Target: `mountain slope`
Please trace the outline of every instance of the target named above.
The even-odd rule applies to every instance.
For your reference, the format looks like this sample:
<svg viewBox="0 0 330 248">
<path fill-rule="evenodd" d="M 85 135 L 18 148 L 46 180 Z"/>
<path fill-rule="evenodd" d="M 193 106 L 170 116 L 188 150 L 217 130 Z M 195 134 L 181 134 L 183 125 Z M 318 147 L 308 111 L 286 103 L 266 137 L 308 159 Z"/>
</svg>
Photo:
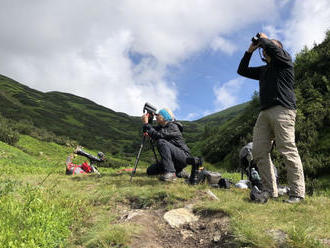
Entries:
<svg viewBox="0 0 330 248">
<path fill-rule="evenodd" d="M 5 117 L 16 121 L 29 120 L 34 126 L 54 132 L 57 136 L 65 136 L 77 141 L 80 144 L 95 149 L 100 149 L 114 154 L 119 152 L 134 155 L 141 141 L 141 129 L 142 125 L 139 117 L 133 117 L 123 113 L 113 111 L 97 104 L 87 99 L 66 93 L 56 92 L 50 92 L 44 93 L 30 88 L 5 76 L 0 75 L 0 113 Z M 195 153 L 200 154 L 198 145 L 208 131 L 219 126 L 234 117 L 246 107 L 248 103 L 245 103 L 205 117 L 196 121 L 182 121 L 184 125 L 184 136 L 189 146 L 194 148 Z"/>
<path fill-rule="evenodd" d="M 28 120 L 32 121 L 34 125 L 40 128 L 44 128 L 53 132 L 57 135 L 66 136 L 78 141 L 80 144 L 99 149 L 116 150 L 120 147 L 130 144 L 131 140 L 137 135 L 137 127 L 141 126 L 139 118 L 129 116 L 126 114 L 113 111 L 97 104 L 87 99 L 66 93 L 54 92 L 43 93 L 21 84 L 4 76 L 0 75 L 0 99 L 1 113 L 4 117 L 18 121 L 23 120 Z"/>
</svg>

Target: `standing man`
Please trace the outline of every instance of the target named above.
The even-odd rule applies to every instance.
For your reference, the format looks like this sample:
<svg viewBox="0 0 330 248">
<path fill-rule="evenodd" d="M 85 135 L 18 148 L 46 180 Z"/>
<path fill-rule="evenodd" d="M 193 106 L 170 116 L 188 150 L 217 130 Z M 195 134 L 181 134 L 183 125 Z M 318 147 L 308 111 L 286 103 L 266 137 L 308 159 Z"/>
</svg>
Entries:
<svg viewBox="0 0 330 248">
<path fill-rule="evenodd" d="M 188 177 L 183 169 L 189 164 L 196 165 L 194 164 L 201 165 L 202 161 L 198 158 L 193 158 L 190 154 L 190 150 L 186 144 L 182 135 L 183 128 L 181 123 L 175 121 L 173 113 L 169 109 L 163 108 L 156 114 L 156 118 L 158 125 L 154 127 L 148 123 L 149 113 L 142 115 L 142 121 L 144 124 L 143 128 L 148 135 L 156 144 L 159 153 L 161 157 L 161 160 L 159 164 L 153 164 L 147 168 L 147 175 L 160 175 L 160 180 L 165 181 L 174 181 L 177 177 Z"/>
<path fill-rule="evenodd" d="M 264 33 L 259 33 L 256 40 L 253 42 L 245 53 L 238 68 L 238 74 L 252 79 L 259 80 L 259 92 L 261 109 L 253 131 L 253 157 L 257 164 L 262 180 L 263 190 L 269 193 L 271 197 L 278 197 L 278 192 L 275 174 L 270 154 L 273 139 L 276 143 L 277 148 L 284 158 L 287 171 L 287 177 L 290 189 L 290 194 L 289 199 L 285 202 L 292 203 L 296 203 L 301 201 L 305 196 L 305 186 L 303 169 L 300 157 L 295 142 L 295 131 L 296 101 L 294 91 L 294 71 L 292 59 L 288 52 L 284 50 L 280 41 L 268 38 Z M 268 64 L 257 67 L 249 67 L 249 62 L 253 53 L 258 47 L 262 48 L 263 57 L 262 60 Z"/>
</svg>

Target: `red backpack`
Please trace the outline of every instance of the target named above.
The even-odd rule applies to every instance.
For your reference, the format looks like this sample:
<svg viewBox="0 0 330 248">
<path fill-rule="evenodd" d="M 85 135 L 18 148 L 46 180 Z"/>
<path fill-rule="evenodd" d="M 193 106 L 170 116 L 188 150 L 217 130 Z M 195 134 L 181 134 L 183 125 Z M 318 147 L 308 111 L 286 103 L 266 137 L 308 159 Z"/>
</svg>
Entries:
<svg viewBox="0 0 330 248">
<path fill-rule="evenodd" d="M 66 167 L 66 174 L 69 175 L 81 174 L 85 174 L 93 172 L 93 170 L 91 166 L 86 162 L 82 163 L 84 164 L 79 165 L 71 163 L 68 163 Z"/>
<path fill-rule="evenodd" d="M 90 173 L 94 171 L 93 170 L 91 166 L 86 162 L 84 162 L 81 166 L 81 167 L 86 173 Z"/>
</svg>

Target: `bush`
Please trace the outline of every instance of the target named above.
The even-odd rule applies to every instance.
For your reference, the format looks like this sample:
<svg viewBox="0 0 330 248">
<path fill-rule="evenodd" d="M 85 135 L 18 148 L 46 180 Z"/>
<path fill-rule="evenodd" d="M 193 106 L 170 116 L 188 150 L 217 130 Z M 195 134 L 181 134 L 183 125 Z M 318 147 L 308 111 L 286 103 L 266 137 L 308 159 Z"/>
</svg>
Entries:
<svg viewBox="0 0 330 248">
<path fill-rule="evenodd" d="M 14 145 L 18 142 L 19 138 L 19 134 L 11 128 L 9 121 L 5 119 L 0 116 L 0 141 L 4 142 L 10 145 Z"/>
<path fill-rule="evenodd" d="M 14 124 L 14 129 L 20 133 L 26 135 L 30 135 L 33 131 L 35 127 L 34 126 L 32 121 L 30 120 L 22 120 Z"/>
<path fill-rule="evenodd" d="M 42 128 L 35 127 L 32 121 L 28 120 L 21 120 L 21 121 L 14 123 L 13 124 L 13 129 L 21 134 L 28 135 L 42 141 L 51 142 L 57 143 L 57 144 L 69 146 L 73 147 L 77 145 L 77 142 L 69 139 L 68 137 L 62 136 L 58 136 L 54 133 L 46 129 Z"/>
</svg>

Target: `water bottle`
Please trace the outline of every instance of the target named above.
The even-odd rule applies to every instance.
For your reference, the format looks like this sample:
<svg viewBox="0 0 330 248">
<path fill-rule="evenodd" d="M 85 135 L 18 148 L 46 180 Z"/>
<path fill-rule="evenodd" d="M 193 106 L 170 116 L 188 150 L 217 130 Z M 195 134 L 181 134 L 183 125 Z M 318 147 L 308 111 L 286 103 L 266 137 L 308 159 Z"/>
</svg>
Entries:
<svg viewBox="0 0 330 248">
<path fill-rule="evenodd" d="M 260 181 L 261 179 L 258 173 L 255 169 L 256 168 L 252 168 L 251 171 L 251 177 L 252 181 Z"/>
</svg>

